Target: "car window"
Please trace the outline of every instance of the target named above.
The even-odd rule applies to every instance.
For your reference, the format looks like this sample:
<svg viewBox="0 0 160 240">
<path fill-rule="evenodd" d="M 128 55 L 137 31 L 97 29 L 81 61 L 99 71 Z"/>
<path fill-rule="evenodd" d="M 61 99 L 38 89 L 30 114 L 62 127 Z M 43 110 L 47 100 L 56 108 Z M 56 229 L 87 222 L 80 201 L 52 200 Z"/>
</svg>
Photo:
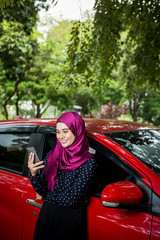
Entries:
<svg viewBox="0 0 160 240">
<path fill-rule="evenodd" d="M 96 160 L 97 165 L 96 170 L 94 176 L 92 187 L 92 195 L 94 195 L 99 196 L 103 190 L 108 184 L 120 181 L 123 181 L 127 179 L 130 175 L 123 167 L 120 163 L 119 158 L 118 156 L 101 144 L 89 138 L 90 147 L 90 151 L 94 156 Z"/>
<path fill-rule="evenodd" d="M 129 131 L 121 132 L 109 133 L 105 134 L 105 135 L 113 140 L 126 149 L 149 167 L 159 175 L 160 175 L 160 157 L 159 159 L 160 153 L 160 130 L 156 129 L 152 130 L 145 130 Z"/>
<path fill-rule="evenodd" d="M 26 148 L 30 139 L 30 134 L 24 133 L 1 133 L 0 136 L 0 166 L 1 168 L 5 168 L 16 171 L 20 173 L 22 173 L 23 169 L 24 160 L 26 152 Z"/>
</svg>

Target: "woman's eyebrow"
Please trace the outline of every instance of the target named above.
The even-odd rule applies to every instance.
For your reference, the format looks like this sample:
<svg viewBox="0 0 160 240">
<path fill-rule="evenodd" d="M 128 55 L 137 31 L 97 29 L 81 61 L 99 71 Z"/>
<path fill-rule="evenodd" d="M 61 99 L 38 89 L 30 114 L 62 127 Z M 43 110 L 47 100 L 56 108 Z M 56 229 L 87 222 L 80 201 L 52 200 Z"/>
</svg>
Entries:
<svg viewBox="0 0 160 240">
<path fill-rule="evenodd" d="M 69 130 L 69 128 L 62 128 L 64 129 L 60 129 L 63 130 Z M 56 131 L 61 131 L 58 129 L 56 129 Z"/>
</svg>

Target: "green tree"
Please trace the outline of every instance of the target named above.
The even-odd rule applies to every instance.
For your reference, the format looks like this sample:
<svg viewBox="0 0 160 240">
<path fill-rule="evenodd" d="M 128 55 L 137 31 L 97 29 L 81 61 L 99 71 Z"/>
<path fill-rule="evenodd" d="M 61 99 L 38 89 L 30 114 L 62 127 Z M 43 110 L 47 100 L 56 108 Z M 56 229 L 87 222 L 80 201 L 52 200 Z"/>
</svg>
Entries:
<svg viewBox="0 0 160 240">
<path fill-rule="evenodd" d="M 90 114 L 94 112 L 94 111 L 97 107 L 97 100 L 94 95 L 93 90 L 91 87 L 87 87 L 82 85 L 83 86 L 77 87 L 79 88 L 74 89 L 73 94 L 73 103 L 76 105 L 78 105 L 82 107 L 82 112 L 81 110 L 82 116 L 83 116 L 87 114 Z"/>
<path fill-rule="evenodd" d="M 57 21 L 53 20 L 54 24 L 50 29 L 47 34 L 47 38 L 46 41 L 49 51 L 50 55 L 49 60 L 49 72 L 50 70 L 49 79 L 49 84 L 47 90 L 47 96 L 50 101 L 52 105 L 56 106 L 62 111 L 63 111 L 68 107 L 70 106 L 72 100 L 71 95 L 71 89 L 67 86 L 63 73 L 66 66 L 66 57 L 67 45 L 69 41 L 70 32 L 72 25 L 73 24 L 69 21 L 65 20 L 59 21 Z"/>
<path fill-rule="evenodd" d="M 132 53 L 129 56 L 130 66 L 135 66 L 135 75 L 138 79 L 137 85 L 141 85 L 144 83 L 160 88 L 160 40 L 160 5 L 158 0 L 144 1 L 140 0 L 136 0 L 129 3 L 128 1 L 123 1 L 126 5 L 125 10 L 125 23 L 128 30 L 126 41 L 126 46 L 127 50 L 131 49 Z"/>
<path fill-rule="evenodd" d="M 107 78 L 108 80 L 112 72 L 120 58 L 121 47 L 120 36 L 120 31 L 122 31 L 121 14 L 122 16 L 121 5 L 117 0 L 114 7 L 113 1 L 96 1 L 95 7 L 96 11 L 94 18 L 91 15 L 87 20 L 82 22 L 76 21 L 72 29 L 70 43 L 68 49 L 68 58 L 69 68 L 73 74 L 77 74 L 77 73 L 85 76 L 86 82 L 88 84 L 103 85 L 106 81 Z"/>
<path fill-rule="evenodd" d="M 35 1 L 30 2 L 29 0 L 26 0 L 25 3 L 23 1 L 17 0 L 12 5 L 7 7 L 1 11 L 0 16 L 0 22 L 1 26 L 0 33 L 0 51 L 1 59 L 0 57 L 1 65 L 1 73 L 3 73 L 3 80 L 5 74 L 5 84 L 1 81 L 0 83 L 3 88 L 3 93 L 1 99 L 6 119 L 8 119 L 7 105 L 12 103 L 16 103 L 17 114 L 19 113 L 18 102 L 20 98 L 18 86 L 23 81 L 25 81 L 26 72 L 30 69 L 33 63 L 34 57 L 37 53 L 38 47 L 37 39 L 34 38 L 32 34 L 37 20 L 37 14 L 40 7 L 44 7 L 43 0 L 36 4 L 35 5 Z"/>
<path fill-rule="evenodd" d="M 91 82 L 97 81 L 102 82 L 109 78 L 112 70 L 116 68 L 122 56 L 126 55 L 127 60 L 135 69 L 134 73 L 137 78 L 137 84 L 141 85 L 143 82 L 159 88 L 160 64 L 159 66 L 160 46 L 160 30 L 159 32 L 160 24 L 160 18 L 159 14 L 160 10 L 159 0 L 149 1 L 137 0 L 133 1 L 125 0 L 120 1 L 118 0 L 97 0 L 94 7 L 95 13 L 94 19 L 90 24 L 82 22 L 76 22 L 72 32 L 71 33 L 71 39 L 68 51 L 68 55 L 71 72 L 78 73 L 81 71 L 90 73 L 97 68 L 97 78 L 91 78 Z M 124 39 L 121 38 L 121 33 L 126 31 L 127 37 Z M 128 54 L 127 50 L 131 50 Z M 125 45 L 124 49 L 121 48 Z M 127 51 L 121 51 L 125 49 Z M 88 77 L 90 77 L 89 73 Z"/>
<path fill-rule="evenodd" d="M 34 39 L 31 38 L 31 36 L 26 35 L 21 24 L 17 22 L 11 22 L 3 21 L 1 24 L 2 29 L 0 37 L 0 44 L 1 66 L 3 70 L 4 68 L 3 72 L 5 72 L 5 82 L 1 82 L 3 89 L 3 106 L 6 118 L 7 120 L 8 118 L 7 105 L 11 100 L 14 95 L 18 92 L 18 86 L 25 78 L 25 74 L 27 70 L 31 67 L 32 63 L 33 57 L 37 49 L 36 43 Z"/>
<path fill-rule="evenodd" d="M 34 33 L 39 40 L 39 50 L 36 55 L 33 63 L 31 68 L 27 71 L 26 76 L 26 80 L 19 85 L 19 94 L 21 101 L 30 101 L 32 104 L 32 110 L 20 109 L 20 112 L 22 115 L 34 117 L 41 117 L 45 112 L 50 105 L 58 106 L 61 111 L 65 110 L 67 106 L 69 106 L 71 99 L 69 96 L 68 91 L 63 87 L 61 75 L 65 64 L 66 49 L 66 45 L 68 42 L 71 25 L 70 21 L 60 21 L 58 22 L 53 19 L 48 19 L 46 20 L 55 23 L 49 27 L 50 29 L 47 34 L 47 38 L 44 38 L 42 34 Z"/>
<path fill-rule="evenodd" d="M 36 26 L 38 18 L 38 13 L 41 8 L 45 8 L 46 10 L 49 8 L 48 4 L 44 3 L 47 1 L 45 0 L 38 0 L 40 1 L 32 0 L 33 1 L 27 0 L 23 1 L 19 0 L 12 1 L 12 2 L 11 6 L 10 4 L 6 7 L 0 11 L 0 22 L 4 21 L 3 20 L 21 23 L 26 34 L 28 35 L 32 33 L 34 27 Z"/>
<path fill-rule="evenodd" d="M 139 116 L 143 119 L 144 122 L 148 122 L 149 124 L 153 124 L 159 126 L 160 126 L 160 91 L 157 91 L 159 90 L 154 91 L 150 89 L 149 88 L 146 92 L 145 96 L 143 100 L 143 103 L 139 112 Z"/>
</svg>

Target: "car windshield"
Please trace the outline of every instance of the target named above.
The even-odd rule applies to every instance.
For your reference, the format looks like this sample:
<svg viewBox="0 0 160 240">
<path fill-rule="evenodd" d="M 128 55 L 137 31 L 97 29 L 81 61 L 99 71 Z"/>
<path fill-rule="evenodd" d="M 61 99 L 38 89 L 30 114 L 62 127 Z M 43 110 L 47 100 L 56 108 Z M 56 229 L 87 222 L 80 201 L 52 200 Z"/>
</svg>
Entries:
<svg viewBox="0 0 160 240">
<path fill-rule="evenodd" d="M 105 136 L 107 136 L 127 150 L 139 159 L 148 166 L 159 175 L 160 175 L 160 130 L 154 129 L 156 130 L 142 130 L 130 131 L 120 132 L 106 133 Z"/>
</svg>

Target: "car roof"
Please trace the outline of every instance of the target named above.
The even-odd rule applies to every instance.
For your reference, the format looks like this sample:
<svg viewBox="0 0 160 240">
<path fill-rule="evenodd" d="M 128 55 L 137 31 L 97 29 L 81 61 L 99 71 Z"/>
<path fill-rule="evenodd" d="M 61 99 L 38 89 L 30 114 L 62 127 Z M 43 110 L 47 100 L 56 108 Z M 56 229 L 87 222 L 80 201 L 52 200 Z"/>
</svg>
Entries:
<svg viewBox="0 0 160 240">
<path fill-rule="evenodd" d="M 129 121 L 123 121 L 107 119 L 85 118 L 84 119 L 86 127 L 97 131 L 103 133 L 115 132 L 124 131 L 129 131 L 147 129 L 160 129 L 160 127 L 155 126 L 142 123 L 133 122 Z M 26 125 L 26 124 L 33 125 L 55 125 L 56 121 L 56 119 L 48 119 L 43 118 L 39 119 L 28 119 L 12 120 L 0 121 L 0 125 L 21 125 L 19 124 Z"/>
<path fill-rule="evenodd" d="M 140 130 L 145 129 L 160 129 L 160 127 L 143 123 L 134 122 L 128 121 L 117 120 L 107 119 L 84 119 L 87 127 L 95 129 L 100 132 L 103 133 L 113 132 L 126 131 Z"/>
</svg>

